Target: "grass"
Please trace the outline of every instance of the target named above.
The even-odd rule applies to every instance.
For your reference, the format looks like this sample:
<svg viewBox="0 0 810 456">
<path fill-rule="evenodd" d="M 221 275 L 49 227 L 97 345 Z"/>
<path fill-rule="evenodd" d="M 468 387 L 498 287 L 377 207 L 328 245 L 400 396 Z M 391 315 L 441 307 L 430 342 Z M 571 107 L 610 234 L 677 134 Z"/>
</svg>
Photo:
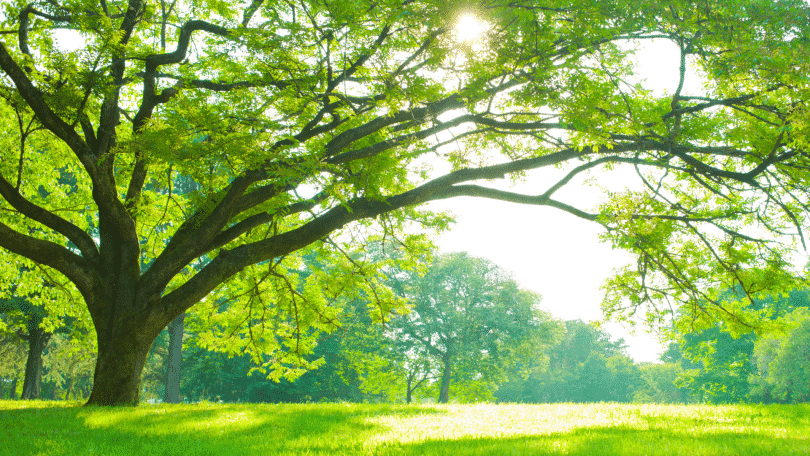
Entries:
<svg viewBox="0 0 810 456">
<path fill-rule="evenodd" d="M 810 455 L 810 405 L 774 405 L 696 406 L 607 404 L 475 405 L 420 406 L 336 404 L 235 404 L 145 405 L 134 408 L 85 408 L 76 403 L 33 401 L 0 401 L 0 455 L 238 455 L 586 455 L 590 456 L 673 455 Z"/>
</svg>

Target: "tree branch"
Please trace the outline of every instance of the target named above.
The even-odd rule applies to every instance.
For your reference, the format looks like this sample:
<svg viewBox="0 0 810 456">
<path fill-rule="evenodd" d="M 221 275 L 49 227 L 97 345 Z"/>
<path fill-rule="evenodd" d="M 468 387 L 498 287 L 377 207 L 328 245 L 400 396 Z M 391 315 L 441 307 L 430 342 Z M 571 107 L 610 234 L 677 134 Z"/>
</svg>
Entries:
<svg viewBox="0 0 810 456">
<path fill-rule="evenodd" d="M 454 197 L 463 196 L 481 197 L 491 199 L 521 204 L 547 206 L 557 208 L 589 221 L 598 221 L 599 215 L 587 213 L 574 207 L 552 199 L 545 195 L 534 196 L 505 191 L 474 185 L 455 185 L 435 194 L 429 200 L 445 199 Z"/>
<path fill-rule="evenodd" d="M 0 247 L 44 265 L 54 268 L 74 283 L 90 306 L 94 301 L 92 290 L 94 283 L 94 272 L 89 262 L 84 258 L 55 243 L 34 238 L 30 236 L 21 234 L 0 222 Z"/>
<path fill-rule="evenodd" d="M 77 246 L 86 260 L 92 264 L 96 262 L 98 258 L 98 251 L 94 241 L 87 233 L 68 221 L 59 217 L 43 208 L 32 203 L 26 199 L 0 174 L 0 195 L 16 209 L 29 218 L 41 223 L 51 229 L 63 235 Z"/>
<path fill-rule="evenodd" d="M 97 174 L 96 163 L 88 146 L 75 131 L 72 127 L 63 120 L 51 109 L 45 100 L 41 91 L 35 87 L 22 68 L 20 68 L 7 51 L 4 44 L 0 41 L 0 68 L 11 78 L 20 94 L 36 115 L 40 123 L 69 146 L 87 171 L 91 178 L 95 178 Z"/>
</svg>

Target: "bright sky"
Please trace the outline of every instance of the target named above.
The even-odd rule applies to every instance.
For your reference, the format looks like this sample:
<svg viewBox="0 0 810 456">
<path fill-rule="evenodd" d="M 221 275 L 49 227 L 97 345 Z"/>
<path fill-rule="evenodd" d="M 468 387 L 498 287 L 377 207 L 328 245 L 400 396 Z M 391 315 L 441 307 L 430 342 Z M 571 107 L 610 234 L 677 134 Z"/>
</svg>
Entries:
<svg viewBox="0 0 810 456">
<path fill-rule="evenodd" d="M 600 306 L 603 294 L 600 288 L 612 271 L 634 261 L 630 255 L 599 242 L 600 226 L 553 208 L 521 205 L 478 198 L 463 197 L 434 202 L 429 206 L 435 210 L 448 210 L 456 216 L 456 224 L 446 233 L 437 238 L 437 244 L 442 252 L 465 251 L 473 256 L 486 258 L 512 273 L 522 288 L 533 290 L 543 296 L 541 306 L 556 318 L 563 319 L 601 320 L 603 316 Z M 644 42 L 636 57 L 646 87 L 656 91 L 674 93 L 678 84 L 678 53 L 674 44 L 659 40 Z M 628 345 L 628 354 L 637 362 L 657 362 L 664 348 L 656 335 L 647 333 L 640 324 L 634 334 L 618 323 L 608 323 L 602 327 L 615 338 L 624 338 Z M 581 180 L 573 182 L 554 196 L 583 210 L 595 207 L 601 195 L 600 190 L 584 185 Z M 531 172 L 524 183 L 510 189 L 528 194 L 540 194 L 563 174 L 560 170 Z M 615 189 L 624 187 L 621 174 L 601 175 L 599 183 Z M 684 93 L 701 86 L 698 78 L 687 76 Z M 461 24 L 471 29 L 478 26 L 467 17 Z M 508 185 L 493 184 L 500 188 L 509 189 Z"/>
</svg>

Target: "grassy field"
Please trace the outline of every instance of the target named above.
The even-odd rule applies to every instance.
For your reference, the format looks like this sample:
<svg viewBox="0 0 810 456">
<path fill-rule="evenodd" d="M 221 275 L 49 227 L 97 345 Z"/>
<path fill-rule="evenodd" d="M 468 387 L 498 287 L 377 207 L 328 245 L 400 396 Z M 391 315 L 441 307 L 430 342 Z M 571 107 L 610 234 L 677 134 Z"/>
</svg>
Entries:
<svg viewBox="0 0 810 456">
<path fill-rule="evenodd" d="M 590 455 L 741 455 L 810 455 L 810 405 L 778 406 L 684 406 L 599 404 L 399 406 L 395 405 L 311 404 L 292 405 L 252 404 L 145 405 L 135 408 L 82 408 L 77 403 L 0 401 L 0 455 L 213 455 Z"/>
</svg>

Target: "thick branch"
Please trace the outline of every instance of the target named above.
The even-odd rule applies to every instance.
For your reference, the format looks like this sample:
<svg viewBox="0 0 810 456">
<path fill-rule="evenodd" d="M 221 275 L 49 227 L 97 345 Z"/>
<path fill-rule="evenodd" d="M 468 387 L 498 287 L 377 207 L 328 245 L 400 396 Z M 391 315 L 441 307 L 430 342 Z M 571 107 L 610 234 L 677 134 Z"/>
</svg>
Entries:
<svg viewBox="0 0 810 456">
<path fill-rule="evenodd" d="M 0 247 L 44 265 L 54 268 L 73 282 L 89 304 L 94 302 L 92 291 L 93 279 L 92 269 L 87 261 L 82 257 L 55 243 L 38 239 L 19 233 L 0 222 Z"/>
<path fill-rule="evenodd" d="M 384 200 L 360 198 L 329 210 L 299 228 L 274 236 L 265 240 L 240 246 L 228 251 L 223 251 L 210 263 L 185 284 L 165 296 L 162 300 L 162 306 L 173 307 L 173 311 L 183 311 L 203 298 L 220 283 L 239 271 L 252 264 L 291 253 L 316 241 L 341 228 L 352 221 L 374 217 L 381 214 L 428 201 L 441 196 L 441 191 L 457 183 L 473 180 L 503 178 L 506 174 L 551 165 L 594 152 L 589 147 L 579 151 L 573 148 L 544 156 L 481 168 L 460 170 L 436 179 L 411 190 Z"/>
<path fill-rule="evenodd" d="M 185 23 L 180 29 L 177 46 L 174 52 L 168 53 L 152 55 L 146 57 L 146 73 L 153 73 L 159 66 L 163 65 L 180 63 L 186 58 L 191 34 L 195 31 L 203 31 L 224 37 L 230 36 L 230 31 L 223 27 L 200 20 L 193 20 Z"/>
<path fill-rule="evenodd" d="M 272 212 L 264 212 L 250 216 L 224 231 L 213 239 L 211 243 L 205 250 L 210 251 L 219 248 L 236 239 L 243 234 L 248 232 L 254 228 L 272 222 L 278 218 L 302 212 L 314 208 L 319 202 L 324 200 L 329 195 L 325 192 L 321 192 L 310 199 L 287 205 Z"/>
<path fill-rule="evenodd" d="M 146 285 L 139 292 L 142 302 L 146 302 L 146 297 L 152 297 L 160 293 L 174 276 L 194 259 L 201 255 L 214 238 L 219 234 L 231 218 L 235 204 L 254 180 L 244 177 L 240 177 L 233 181 L 226 191 L 222 192 L 221 201 L 212 200 L 198 209 L 196 213 L 181 226 L 171 239 L 164 250 L 142 276 L 142 283 Z"/>
<path fill-rule="evenodd" d="M 451 95 L 446 98 L 429 104 L 427 106 L 410 110 L 402 110 L 390 116 L 380 116 L 360 126 L 344 131 L 326 144 L 325 148 L 324 159 L 327 159 L 336 155 L 343 149 L 358 140 L 381 130 L 386 127 L 400 123 L 413 121 L 419 123 L 431 118 L 434 118 L 440 114 L 447 111 L 463 107 L 464 104 L 459 95 Z"/>
<path fill-rule="evenodd" d="M 585 212 L 567 204 L 552 199 L 545 195 L 534 196 L 505 191 L 474 185 L 457 185 L 436 193 L 430 200 L 435 200 L 461 196 L 465 196 L 480 197 L 521 204 L 547 206 L 557 208 L 589 221 L 598 221 L 598 215 Z"/>
<path fill-rule="evenodd" d="M 777 90 L 783 86 L 778 85 L 773 87 L 770 87 L 762 92 L 724 99 L 716 100 L 712 100 L 704 103 L 700 103 L 696 105 L 682 108 L 675 109 L 662 116 L 662 120 L 666 120 L 672 117 L 688 113 L 699 112 L 711 107 L 720 105 L 729 106 L 745 102 L 765 93 L 771 92 Z"/>
<path fill-rule="evenodd" d="M 4 44 L 0 41 L 0 67 L 11 78 L 22 97 L 34 112 L 42 125 L 67 144 L 79 159 L 92 178 L 97 175 L 95 162 L 88 146 L 75 131 L 72 127 L 59 117 L 49 106 L 40 90 L 34 86 L 23 69 L 18 66 L 6 49 Z"/>
<path fill-rule="evenodd" d="M 25 216 L 42 224 L 66 237 L 78 247 L 82 254 L 90 263 L 94 263 L 98 257 L 98 251 L 93 240 L 87 233 L 68 221 L 27 200 L 0 174 L 0 195 L 8 201 L 11 205 Z"/>
<path fill-rule="evenodd" d="M 133 120 L 132 130 L 137 133 L 152 115 L 157 105 L 166 102 L 178 93 L 178 88 L 169 88 L 156 95 L 156 71 L 160 65 L 179 63 L 186 57 L 190 40 L 191 33 L 195 31 L 200 30 L 223 36 L 228 36 L 230 32 L 225 28 L 203 21 L 188 21 L 180 30 L 177 47 L 172 53 L 146 56 L 146 70 L 144 74 L 143 94 L 140 108 Z M 147 169 L 141 153 L 136 152 L 136 160 L 126 194 L 126 203 L 130 209 L 130 212 L 134 213 L 134 205 L 141 193 L 146 180 Z"/>
</svg>

